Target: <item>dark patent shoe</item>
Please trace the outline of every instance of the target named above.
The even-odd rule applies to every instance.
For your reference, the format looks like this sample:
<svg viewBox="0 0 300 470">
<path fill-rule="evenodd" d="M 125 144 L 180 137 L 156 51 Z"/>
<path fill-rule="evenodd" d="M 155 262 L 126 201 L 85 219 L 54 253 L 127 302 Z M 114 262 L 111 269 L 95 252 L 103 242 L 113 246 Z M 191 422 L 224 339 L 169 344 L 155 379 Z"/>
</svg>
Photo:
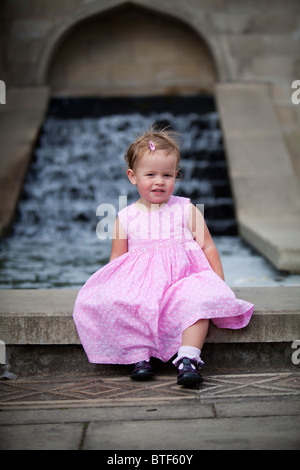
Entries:
<svg viewBox="0 0 300 470">
<path fill-rule="evenodd" d="M 179 367 L 180 363 L 184 366 L 180 369 L 178 368 L 177 385 L 191 386 L 197 385 L 203 382 L 203 379 L 199 372 L 200 367 L 198 363 L 194 360 L 185 357 L 185 358 L 180 359 L 176 366 Z"/>
<path fill-rule="evenodd" d="M 133 380 L 148 380 L 152 378 L 154 374 L 153 370 L 151 366 L 150 362 L 145 361 L 141 361 L 136 364 L 135 365 L 131 374 L 130 373 L 130 378 Z"/>
</svg>

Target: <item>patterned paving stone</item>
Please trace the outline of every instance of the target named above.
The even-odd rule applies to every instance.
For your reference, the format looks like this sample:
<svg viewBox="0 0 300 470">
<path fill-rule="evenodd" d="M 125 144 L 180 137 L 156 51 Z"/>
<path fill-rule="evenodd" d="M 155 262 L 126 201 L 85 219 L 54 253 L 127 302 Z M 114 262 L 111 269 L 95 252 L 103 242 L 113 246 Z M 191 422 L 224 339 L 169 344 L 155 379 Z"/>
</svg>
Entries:
<svg viewBox="0 0 300 470">
<path fill-rule="evenodd" d="M 122 405 L 126 404 L 130 406 L 151 402 L 160 403 L 188 402 L 211 403 L 225 401 L 234 401 L 288 397 L 300 397 L 300 373 L 287 373 L 223 375 L 206 376 L 200 387 L 188 389 L 177 385 L 175 376 L 157 376 L 154 380 L 146 382 L 134 382 L 127 377 L 105 377 L 89 375 L 74 375 L 50 377 L 39 377 L 19 379 L 15 381 L 0 381 L 0 409 L 66 406 L 89 406 Z"/>
</svg>

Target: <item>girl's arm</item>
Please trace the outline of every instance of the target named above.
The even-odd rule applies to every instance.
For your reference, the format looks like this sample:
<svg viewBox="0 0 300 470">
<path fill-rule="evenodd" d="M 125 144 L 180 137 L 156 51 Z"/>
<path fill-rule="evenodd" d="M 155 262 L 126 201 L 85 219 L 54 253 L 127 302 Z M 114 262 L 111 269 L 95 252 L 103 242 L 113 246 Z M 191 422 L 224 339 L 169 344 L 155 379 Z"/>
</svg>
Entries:
<svg viewBox="0 0 300 470">
<path fill-rule="evenodd" d="M 188 225 L 192 233 L 194 239 L 202 249 L 212 268 L 215 273 L 224 281 L 224 274 L 222 265 L 220 257 L 217 249 L 214 243 L 209 231 L 202 215 L 198 208 L 197 209 L 192 203 L 190 206 L 189 222 Z"/>
<path fill-rule="evenodd" d="M 128 242 L 126 233 L 120 223 L 118 218 L 116 218 L 116 219 L 113 230 L 113 236 L 111 253 L 110 262 L 117 258 L 118 257 L 128 252 Z"/>
</svg>

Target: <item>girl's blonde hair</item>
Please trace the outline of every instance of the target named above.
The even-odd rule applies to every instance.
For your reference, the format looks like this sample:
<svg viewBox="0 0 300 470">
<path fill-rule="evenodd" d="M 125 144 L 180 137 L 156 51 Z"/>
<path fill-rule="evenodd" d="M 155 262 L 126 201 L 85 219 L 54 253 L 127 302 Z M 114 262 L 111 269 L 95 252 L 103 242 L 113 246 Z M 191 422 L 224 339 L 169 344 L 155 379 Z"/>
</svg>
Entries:
<svg viewBox="0 0 300 470">
<path fill-rule="evenodd" d="M 172 131 L 167 128 L 160 130 L 156 130 L 152 125 L 151 128 L 147 131 L 141 136 L 137 138 L 135 142 L 131 144 L 126 153 L 125 157 L 128 167 L 133 170 L 136 164 L 141 157 L 148 151 L 163 150 L 167 152 L 167 154 L 174 152 L 176 155 L 176 168 L 179 169 L 180 155 L 179 147 L 176 138 L 178 134 L 176 132 Z M 155 150 L 153 150 L 153 144 L 155 148 Z"/>
</svg>

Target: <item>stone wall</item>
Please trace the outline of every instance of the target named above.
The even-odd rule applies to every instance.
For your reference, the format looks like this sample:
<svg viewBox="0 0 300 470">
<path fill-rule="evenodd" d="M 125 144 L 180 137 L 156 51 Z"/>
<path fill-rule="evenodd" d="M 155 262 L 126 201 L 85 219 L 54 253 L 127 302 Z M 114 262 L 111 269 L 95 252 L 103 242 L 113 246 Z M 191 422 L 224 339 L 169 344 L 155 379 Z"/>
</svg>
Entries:
<svg viewBox="0 0 300 470">
<path fill-rule="evenodd" d="M 50 85 L 56 94 L 130 94 L 191 93 L 212 90 L 214 82 L 261 82 L 270 84 L 270 93 L 275 106 L 298 179 L 300 179 L 300 105 L 295 105 L 291 102 L 292 82 L 300 77 L 300 4 L 298 0 L 241 0 L 137 0 L 130 2 L 119 0 L 25 0 L 1 0 L 0 72 L 8 87 L 23 86 Z"/>
<path fill-rule="evenodd" d="M 211 55 L 203 39 L 183 23 L 130 5 L 125 9 L 119 9 L 110 14 L 99 15 L 95 18 L 83 22 L 73 29 L 60 48 L 54 59 L 49 72 L 49 81 L 54 95 L 71 96 L 78 95 L 125 96 L 198 93 L 208 92 L 212 93 L 217 77 Z"/>
</svg>

